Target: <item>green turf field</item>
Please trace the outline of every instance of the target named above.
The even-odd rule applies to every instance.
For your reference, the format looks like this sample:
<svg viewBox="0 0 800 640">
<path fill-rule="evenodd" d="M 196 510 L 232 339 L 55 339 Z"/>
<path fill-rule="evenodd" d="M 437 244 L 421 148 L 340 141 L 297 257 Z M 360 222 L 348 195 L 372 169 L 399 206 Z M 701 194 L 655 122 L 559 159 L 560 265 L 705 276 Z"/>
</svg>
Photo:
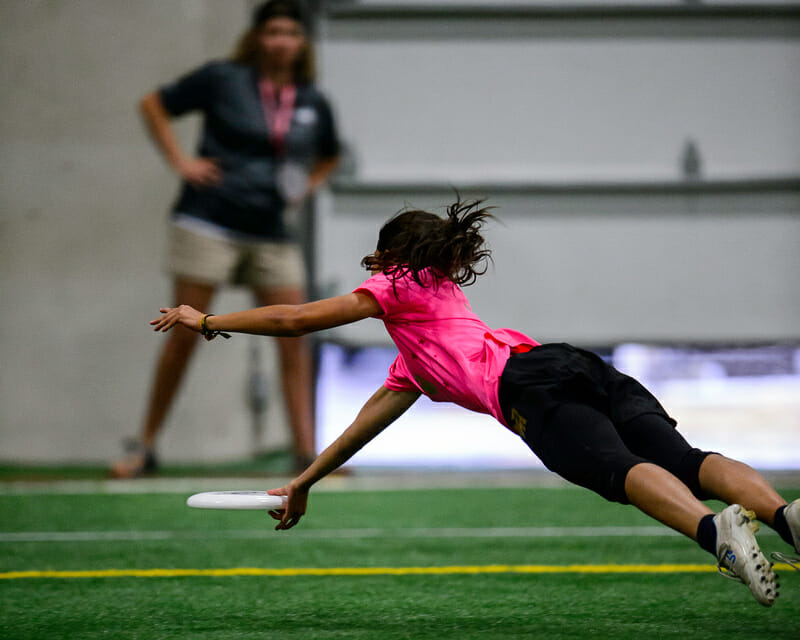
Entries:
<svg viewBox="0 0 800 640">
<path fill-rule="evenodd" d="M 183 506 L 187 493 L 129 494 L 0 493 L 0 637 L 4 639 L 75 638 L 221 639 L 238 638 L 326 639 L 465 638 L 657 638 L 800 638 L 800 572 L 781 570 L 781 596 L 771 610 L 758 605 L 744 586 L 716 575 L 711 556 L 628 507 L 611 504 L 581 489 L 520 489 L 312 492 L 309 515 L 291 532 L 275 532 L 266 513 L 193 510 Z M 759 535 L 764 552 L 790 549 L 766 528 Z M 783 491 L 786 498 L 800 497 L 800 489 Z"/>
</svg>

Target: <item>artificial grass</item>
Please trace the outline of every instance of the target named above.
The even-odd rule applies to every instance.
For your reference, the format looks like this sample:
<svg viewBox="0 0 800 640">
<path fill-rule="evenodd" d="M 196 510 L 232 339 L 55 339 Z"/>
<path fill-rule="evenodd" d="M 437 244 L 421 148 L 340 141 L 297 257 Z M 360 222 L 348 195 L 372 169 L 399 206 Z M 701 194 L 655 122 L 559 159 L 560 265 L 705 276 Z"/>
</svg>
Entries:
<svg viewBox="0 0 800 640">
<path fill-rule="evenodd" d="M 800 605 L 800 572 L 782 576 L 782 594 L 773 609 L 759 607 L 746 588 L 710 573 L 638 574 L 501 574 L 398 576 L 108 578 L 0 580 L 0 635 L 4 638 L 209 638 L 351 638 L 355 639 L 436 638 L 620 638 L 632 633 L 649 638 L 795 638 Z M 430 566 L 508 564 L 696 563 L 713 565 L 713 559 L 682 536 L 603 536 L 601 527 L 597 536 L 523 537 L 399 536 L 392 531 L 411 528 L 651 526 L 656 524 L 632 508 L 609 503 L 581 489 L 504 489 L 313 493 L 308 515 L 293 532 L 269 532 L 272 522 L 265 513 L 192 510 L 184 507 L 185 494 L 61 495 L 0 495 L 3 532 L 49 531 L 164 532 L 160 539 L 42 542 L 0 541 L 0 571 L 45 569 Z M 764 549 L 789 550 L 776 536 L 761 536 Z M 369 537 L 347 536 L 347 531 L 382 529 Z M 236 534 L 250 531 L 259 537 L 245 540 Z M 785 491 L 786 498 L 798 497 L 800 491 Z M 319 531 L 323 537 L 295 535 Z"/>
</svg>

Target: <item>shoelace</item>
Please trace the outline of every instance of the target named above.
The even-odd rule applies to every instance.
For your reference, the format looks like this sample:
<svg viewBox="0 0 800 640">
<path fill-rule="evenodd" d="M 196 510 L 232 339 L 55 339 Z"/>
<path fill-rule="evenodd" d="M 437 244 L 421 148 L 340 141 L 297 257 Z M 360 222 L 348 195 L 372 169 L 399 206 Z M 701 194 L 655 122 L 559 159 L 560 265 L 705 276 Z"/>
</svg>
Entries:
<svg viewBox="0 0 800 640">
<path fill-rule="evenodd" d="M 728 570 L 723 568 L 721 565 L 717 565 L 718 574 L 728 579 L 743 583 L 743 579 L 737 575 L 732 573 Z"/>
<path fill-rule="evenodd" d="M 780 552 L 771 552 L 771 558 L 776 561 L 787 564 L 797 571 L 800 571 L 800 558 L 793 556 L 788 555 Z"/>
<path fill-rule="evenodd" d="M 744 580 L 731 569 L 727 567 L 723 567 L 721 559 L 717 561 L 717 570 L 720 575 L 726 578 L 739 582 L 744 583 Z"/>
</svg>

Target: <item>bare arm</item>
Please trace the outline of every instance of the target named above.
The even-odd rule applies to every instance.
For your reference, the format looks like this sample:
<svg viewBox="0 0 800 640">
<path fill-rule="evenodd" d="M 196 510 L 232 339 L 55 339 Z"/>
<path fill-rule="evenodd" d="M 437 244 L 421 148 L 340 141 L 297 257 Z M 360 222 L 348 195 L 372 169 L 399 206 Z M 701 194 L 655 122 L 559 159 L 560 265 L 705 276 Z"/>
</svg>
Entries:
<svg viewBox="0 0 800 640">
<path fill-rule="evenodd" d="M 355 420 L 304 472 L 285 487 L 269 491 L 274 495 L 286 495 L 289 499 L 284 510 L 270 512 L 271 516 L 280 521 L 275 529 L 288 529 L 294 526 L 305 513 L 307 505 L 307 497 L 311 486 L 343 464 L 405 412 L 421 396 L 419 392 L 398 392 L 382 387 L 364 404 Z"/>
<path fill-rule="evenodd" d="M 369 294 L 358 292 L 299 305 L 275 305 L 222 315 L 206 317 L 206 328 L 211 331 L 224 331 L 273 336 L 300 336 L 305 334 L 351 323 L 381 314 L 382 309 L 375 299 Z M 177 325 L 181 325 L 197 332 L 201 332 L 201 320 L 205 314 L 187 305 L 182 305 L 175 308 L 161 308 L 162 316 L 150 322 L 155 331 L 167 331 Z"/>
<path fill-rule="evenodd" d="M 167 161 L 174 170 L 189 183 L 198 188 L 215 184 L 221 179 L 221 172 L 213 160 L 206 158 L 197 158 L 186 155 L 183 151 L 179 140 L 171 123 L 171 119 L 162 102 L 158 92 L 152 92 L 140 100 L 140 111 L 150 134 Z"/>
</svg>

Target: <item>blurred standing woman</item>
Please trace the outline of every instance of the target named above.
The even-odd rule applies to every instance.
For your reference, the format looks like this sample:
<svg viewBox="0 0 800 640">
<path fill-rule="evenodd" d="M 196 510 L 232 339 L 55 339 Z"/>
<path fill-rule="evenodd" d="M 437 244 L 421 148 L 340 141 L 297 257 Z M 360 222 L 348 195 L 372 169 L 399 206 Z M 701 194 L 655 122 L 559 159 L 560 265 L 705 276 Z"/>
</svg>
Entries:
<svg viewBox="0 0 800 640">
<path fill-rule="evenodd" d="M 241 39 L 232 60 L 211 62 L 142 98 L 141 111 L 155 143 L 184 183 L 172 213 L 167 267 L 174 278 L 174 302 L 207 310 L 217 286 L 235 281 L 250 285 L 259 305 L 299 304 L 305 301 L 305 273 L 300 249 L 286 223 L 286 209 L 298 205 L 323 184 L 335 167 L 339 146 L 331 110 L 324 96 L 313 86 L 313 54 L 304 7 L 296 0 L 270 0 L 255 9 L 251 26 Z M 155 442 L 197 342 L 196 332 L 174 331 L 159 357 L 140 438 L 127 457 L 111 466 L 113 477 L 133 478 L 156 469 Z M 292 433 L 296 468 L 303 468 L 314 456 L 310 349 L 301 338 L 277 338 L 282 386 Z M 197 155 L 187 155 L 182 149 L 170 120 L 195 110 L 205 117 Z"/>
</svg>

